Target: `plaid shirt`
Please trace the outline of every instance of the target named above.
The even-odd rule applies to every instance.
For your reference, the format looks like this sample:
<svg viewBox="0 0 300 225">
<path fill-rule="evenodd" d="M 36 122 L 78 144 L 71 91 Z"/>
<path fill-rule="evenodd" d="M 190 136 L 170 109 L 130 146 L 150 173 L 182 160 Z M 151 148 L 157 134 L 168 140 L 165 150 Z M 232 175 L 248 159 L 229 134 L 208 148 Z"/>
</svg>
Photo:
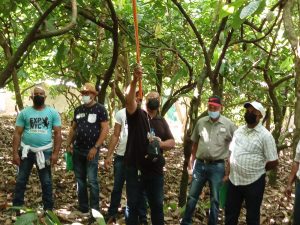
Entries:
<svg viewBox="0 0 300 225">
<path fill-rule="evenodd" d="M 300 140 L 297 145 L 295 157 L 294 161 L 299 162 L 300 162 Z M 299 167 L 296 175 L 299 180 L 300 178 L 300 167 Z"/>
<path fill-rule="evenodd" d="M 247 185 L 252 183 L 259 179 L 266 171 L 265 168 L 267 161 L 274 161 L 278 159 L 278 156 L 275 141 L 271 134 L 262 124 L 258 124 L 255 128 L 248 128 L 246 125 L 242 126 L 235 131 L 232 142 L 231 143 L 229 149 L 231 151 L 230 162 L 230 173 L 229 178 L 231 182 L 235 185 Z"/>
</svg>

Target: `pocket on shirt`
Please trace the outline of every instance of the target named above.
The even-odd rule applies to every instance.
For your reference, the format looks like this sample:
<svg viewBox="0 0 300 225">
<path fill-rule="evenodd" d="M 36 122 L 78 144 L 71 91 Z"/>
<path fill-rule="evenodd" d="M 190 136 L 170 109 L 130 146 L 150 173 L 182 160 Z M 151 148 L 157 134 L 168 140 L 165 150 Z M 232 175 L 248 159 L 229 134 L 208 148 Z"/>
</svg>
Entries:
<svg viewBox="0 0 300 225">
<path fill-rule="evenodd" d="M 97 118 L 97 115 L 95 114 L 89 114 L 88 117 L 88 122 L 91 123 L 95 123 Z"/>
<path fill-rule="evenodd" d="M 226 138 L 226 133 L 224 132 L 219 132 L 217 135 L 217 141 L 218 145 L 223 145 L 227 143 Z"/>
</svg>

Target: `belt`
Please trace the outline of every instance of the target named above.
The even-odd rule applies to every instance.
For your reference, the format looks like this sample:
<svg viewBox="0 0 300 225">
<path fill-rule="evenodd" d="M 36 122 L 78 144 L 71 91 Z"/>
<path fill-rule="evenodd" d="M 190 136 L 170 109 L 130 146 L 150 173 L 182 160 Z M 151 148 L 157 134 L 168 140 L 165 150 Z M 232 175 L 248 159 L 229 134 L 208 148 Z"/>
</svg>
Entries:
<svg viewBox="0 0 300 225">
<path fill-rule="evenodd" d="M 205 159 L 196 159 L 199 161 L 205 164 L 209 164 L 224 163 L 225 162 L 224 159 L 215 160 Z"/>
</svg>

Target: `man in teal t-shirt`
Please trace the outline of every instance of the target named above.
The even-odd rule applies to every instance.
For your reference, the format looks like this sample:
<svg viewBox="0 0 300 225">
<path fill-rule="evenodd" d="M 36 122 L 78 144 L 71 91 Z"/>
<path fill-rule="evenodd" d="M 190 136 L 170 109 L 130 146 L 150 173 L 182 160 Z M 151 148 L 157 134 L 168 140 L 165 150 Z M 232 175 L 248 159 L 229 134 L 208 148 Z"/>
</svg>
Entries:
<svg viewBox="0 0 300 225">
<path fill-rule="evenodd" d="M 33 107 L 28 107 L 21 111 L 16 120 L 16 126 L 13 139 L 13 163 L 19 167 L 13 201 L 14 206 L 24 206 L 24 195 L 26 187 L 33 165 L 36 164 L 42 188 L 42 197 L 44 208 L 44 210 L 53 210 L 52 184 L 51 171 L 51 165 L 57 164 L 58 155 L 61 145 L 62 140 L 61 135 L 61 120 L 58 112 L 54 109 L 45 105 L 45 98 L 46 100 L 45 90 L 41 87 L 35 87 L 31 97 L 33 101 Z M 54 143 L 52 140 L 52 129 L 54 132 Z"/>
</svg>

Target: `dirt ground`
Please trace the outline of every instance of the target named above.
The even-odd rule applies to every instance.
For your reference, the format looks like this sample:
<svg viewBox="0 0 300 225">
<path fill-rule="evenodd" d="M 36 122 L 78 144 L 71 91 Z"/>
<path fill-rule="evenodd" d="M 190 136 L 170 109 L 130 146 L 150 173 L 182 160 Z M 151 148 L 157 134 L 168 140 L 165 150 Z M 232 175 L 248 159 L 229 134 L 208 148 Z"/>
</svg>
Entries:
<svg viewBox="0 0 300 225">
<path fill-rule="evenodd" d="M 274 188 L 267 184 L 263 202 L 261 209 L 261 224 L 265 225 L 274 224 L 274 225 L 289 224 L 293 206 L 294 195 L 289 202 L 283 194 L 292 162 L 290 150 L 286 150 L 280 154 L 280 165 L 278 169 L 278 177 L 277 184 Z M 9 209 L 11 205 L 17 169 L 11 162 L 12 154 L 12 138 L 15 118 L 2 116 L 0 119 L 0 213 L 0 224 L 13 224 L 11 213 Z M 80 224 L 88 224 L 87 219 L 82 217 L 76 212 L 75 207 L 77 205 L 76 188 L 73 172 L 66 172 L 65 165 L 63 158 L 64 144 L 58 165 L 53 170 L 53 183 L 56 213 L 63 224 L 71 224 L 76 222 Z M 177 207 L 179 188 L 183 158 L 182 146 L 175 147 L 177 148 L 166 153 L 165 183 L 165 199 L 164 203 L 165 215 L 165 224 L 179 224 L 181 209 Z M 99 162 L 99 170 L 101 209 L 102 214 L 106 215 L 110 200 L 110 195 L 113 184 L 113 170 L 107 171 L 104 168 L 104 157 L 107 149 L 103 148 L 101 152 L 101 158 Z M 26 207 L 37 210 L 42 209 L 41 189 L 35 167 L 32 172 L 25 196 Z M 209 204 L 209 195 L 207 187 L 205 193 L 201 195 L 194 218 L 194 224 L 207 224 L 205 217 L 208 212 Z M 126 201 L 125 191 L 123 191 L 122 204 L 117 224 L 125 224 L 124 221 L 123 211 Z M 239 225 L 245 225 L 245 212 L 243 211 L 240 217 Z M 63 130 L 64 141 L 68 132 L 66 125 Z M 221 212 L 219 224 L 223 224 L 223 212 Z M 148 217 L 150 222 L 149 212 Z"/>
</svg>

